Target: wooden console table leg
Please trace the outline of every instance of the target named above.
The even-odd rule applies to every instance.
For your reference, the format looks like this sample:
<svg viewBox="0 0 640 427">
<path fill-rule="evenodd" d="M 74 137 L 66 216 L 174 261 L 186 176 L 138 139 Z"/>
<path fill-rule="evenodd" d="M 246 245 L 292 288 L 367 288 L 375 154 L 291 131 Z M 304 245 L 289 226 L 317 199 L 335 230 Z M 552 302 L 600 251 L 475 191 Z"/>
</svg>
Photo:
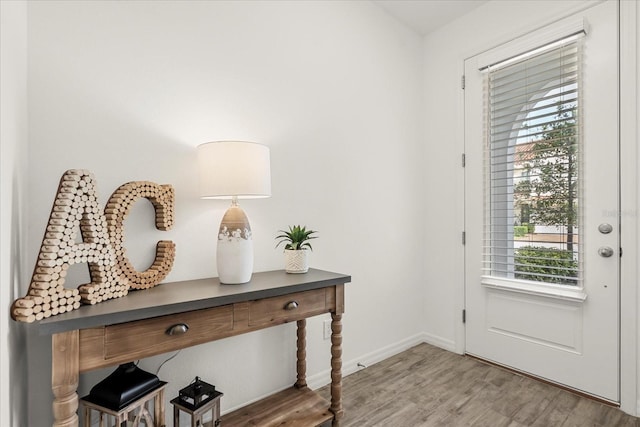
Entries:
<svg viewBox="0 0 640 427">
<path fill-rule="evenodd" d="M 164 394 L 164 389 L 161 389 L 154 399 L 154 422 L 158 425 L 164 425 L 165 421 L 165 417 Z"/>
<path fill-rule="evenodd" d="M 344 413 L 342 405 L 342 374 L 341 370 L 342 366 L 342 314 L 335 313 L 331 313 L 332 318 L 331 331 L 332 329 L 331 344 L 331 402 L 330 411 L 334 414 L 333 427 L 340 426 L 342 417 Z"/>
<path fill-rule="evenodd" d="M 301 320 L 297 321 L 297 380 L 295 384 L 295 388 L 302 388 L 307 387 L 306 376 L 306 318 Z"/>
<path fill-rule="evenodd" d="M 55 334 L 52 337 L 52 390 L 54 395 L 53 408 L 54 421 L 53 427 L 78 427 L 78 399 L 77 390 L 79 378 L 79 330 Z"/>
</svg>

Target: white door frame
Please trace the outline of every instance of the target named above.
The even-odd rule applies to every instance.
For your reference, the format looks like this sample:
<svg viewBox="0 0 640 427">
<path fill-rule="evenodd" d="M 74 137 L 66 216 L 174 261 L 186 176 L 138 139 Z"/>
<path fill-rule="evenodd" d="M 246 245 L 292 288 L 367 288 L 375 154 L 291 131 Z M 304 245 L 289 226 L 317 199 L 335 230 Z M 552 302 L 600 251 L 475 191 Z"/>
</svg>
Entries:
<svg viewBox="0 0 640 427">
<path fill-rule="evenodd" d="M 639 277 L 637 265 L 639 252 L 638 229 L 640 218 L 638 210 L 638 194 L 639 186 L 637 169 L 639 162 L 637 145 L 638 141 L 638 122 L 640 118 L 638 108 L 638 78 L 640 74 L 638 67 L 638 35 L 640 15 L 640 9 L 636 1 L 621 1 L 620 6 L 620 79 L 619 109 L 620 125 L 620 173 L 621 225 L 622 229 L 621 240 L 623 255 L 621 259 L 620 290 L 621 297 L 620 310 L 621 317 L 620 326 L 620 384 L 621 410 L 636 416 L 640 414 L 640 402 L 637 390 L 638 382 L 638 315 L 640 307 L 637 286 Z"/>
<path fill-rule="evenodd" d="M 621 244 L 623 255 L 621 259 L 620 286 L 620 390 L 621 410 L 635 416 L 640 415 L 640 396 L 637 389 L 639 384 L 640 364 L 638 346 L 640 342 L 638 338 L 640 315 L 640 294 L 637 289 L 640 274 L 637 264 L 640 253 L 639 229 L 640 223 L 640 213 L 639 198 L 640 184 L 637 169 L 640 164 L 640 150 L 638 150 L 640 112 L 638 108 L 638 80 L 640 76 L 637 51 L 640 46 L 640 8 L 635 1 L 619 1 L 620 64 L 619 68 L 620 78 L 619 110 L 620 142 L 620 193 L 621 225 L 622 229 Z M 460 314 L 465 306 L 465 282 L 464 271 L 456 271 L 455 310 L 455 351 L 461 354 L 465 352 L 465 327 Z M 458 121 L 456 138 L 462 155 L 464 148 L 464 91 L 460 89 L 457 103 Z M 461 168 L 458 178 L 458 198 L 459 206 L 464 206 L 464 172 Z M 569 16 L 593 6 L 593 2 L 580 5 L 562 18 Z M 464 75 L 464 61 L 480 52 L 467 52 L 460 62 L 461 75 Z M 458 214 L 457 220 L 461 231 L 464 227 L 464 212 Z M 461 245 L 456 256 L 464 263 L 464 249 Z M 509 40 L 497 40 L 489 49 Z M 509 38 L 526 34 L 526 31 Z M 541 27 L 551 22 L 546 22 L 536 27 Z"/>
</svg>

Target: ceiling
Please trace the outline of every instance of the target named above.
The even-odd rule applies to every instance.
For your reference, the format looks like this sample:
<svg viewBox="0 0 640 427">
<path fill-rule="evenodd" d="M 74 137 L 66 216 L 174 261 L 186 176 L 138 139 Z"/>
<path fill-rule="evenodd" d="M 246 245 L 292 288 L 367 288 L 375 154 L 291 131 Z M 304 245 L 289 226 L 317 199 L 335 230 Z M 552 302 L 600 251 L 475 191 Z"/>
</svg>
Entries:
<svg viewBox="0 0 640 427">
<path fill-rule="evenodd" d="M 400 21 L 420 34 L 425 35 L 443 26 L 487 2 L 489 0 L 373 0 L 373 2 Z"/>
</svg>

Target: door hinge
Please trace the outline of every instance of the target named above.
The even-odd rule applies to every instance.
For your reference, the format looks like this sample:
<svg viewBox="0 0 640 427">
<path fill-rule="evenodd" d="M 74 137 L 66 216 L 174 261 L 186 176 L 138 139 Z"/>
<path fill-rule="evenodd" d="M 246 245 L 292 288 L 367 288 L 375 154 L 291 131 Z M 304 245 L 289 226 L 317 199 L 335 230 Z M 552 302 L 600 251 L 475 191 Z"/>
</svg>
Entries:
<svg viewBox="0 0 640 427">
<path fill-rule="evenodd" d="M 462 323 L 465 324 L 466 322 L 466 309 L 463 309 L 462 312 Z"/>
<path fill-rule="evenodd" d="M 465 75 L 462 75 L 461 80 L 461 87 L 464 91 L 465 87 Z"/>
<path fill-rule="evenodd" d="M 465 167 L 466 165 L 466 154 L 464 153 L 462 153 L 461 157 L 461 161 L 462 167 Z"/>
<path fill-rule="evenodd" d="M 463 231 L 462 234 L 462 244 L 465 245 L 466 243 L 466 231 Z"/>
</svg>

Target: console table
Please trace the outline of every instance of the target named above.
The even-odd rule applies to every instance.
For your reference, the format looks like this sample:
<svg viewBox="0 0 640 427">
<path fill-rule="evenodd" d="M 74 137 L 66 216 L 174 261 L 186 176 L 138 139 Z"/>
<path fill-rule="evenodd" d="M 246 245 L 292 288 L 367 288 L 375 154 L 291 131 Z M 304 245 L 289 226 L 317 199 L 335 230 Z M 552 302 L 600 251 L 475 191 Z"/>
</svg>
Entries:
<svg viewBox="0 0 640 427">
<path fill-rule="evenodd" d="M 331 424 L 339 427 L 343 412 L 341 399 L 342 315 L 344 308 L 344 284 L 351 281 L 351 276 L 314 269 L 305 274 L 288 274 L 283 271 L 255 273 L 249 283 L 238 285 L 221 285 L 217 278 L 200 279 L 162 284 L 147 290 L 130 292 L 128 296 L 94 305 L 83 306 L 76 310 L 39 321 L 40 333 L 52 336 L 52 378 L 54 427 L 78 427 L 78 401 L 77 388 L 80 373 L 115 365 L 289 322 L 297 321 L 297 380 L 293 387 L 222 417 L 222 426 L 260 425 L 315 426 Z M 331 401 L 327 402 L 306 386 L 306 319 L 323 313 L 331 313 Z"/>
</svg>

